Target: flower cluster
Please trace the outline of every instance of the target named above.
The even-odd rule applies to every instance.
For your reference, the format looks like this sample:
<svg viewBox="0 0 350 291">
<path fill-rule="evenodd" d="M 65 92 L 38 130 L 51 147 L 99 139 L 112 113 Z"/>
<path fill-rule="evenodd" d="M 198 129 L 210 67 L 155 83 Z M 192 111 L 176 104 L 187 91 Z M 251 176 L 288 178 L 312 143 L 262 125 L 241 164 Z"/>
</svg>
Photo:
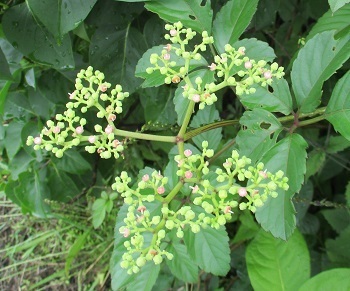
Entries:
<svg viewBox="0 0 350 291">
<path fill-rule="evenodd" d="M 208 144 L 205 140 L 202 145 L 204 151 L 200 154 L 194 154 L 189 150 L 185 150 L 183 154 L 175 156 L 175 161 L 179 164 L 177 174 L 180 178 L 181 187 L 186 184 L 192 189 L 187 200 L 193 203 L 174 207 L 169 204 L 174 196 L 174 191 L 180 191 L 175 189 L 167 194 L 164 187 L 168 182 L 168 178 L 155 171 L 150 175 L 145 174 L 135 187 L 128 187 L 131 179 L 126 172 L 122 172 L 121 176 L 116 178 L 112 188 L 121 194 L 125 203 L 129 205 L 127 214 L 124 220 L 125 225 L 120 228 L 119 232 L 126 238 L 131 238 L 124 243 L 127 251 L 123 256 L 121 266 L 127 269 L 129 273 L 137 272 L 146 262 L 152 260 L 156 264 L 160 264 L 164 257 L 172 259 L 173 255 L 160 245 L 166 237 L 167 233 L 174 230 L 179 238 L 184 237 L 184 229 L 188 228 L 194 233 L 198 233 L 201 228 L 211 227 L 217 229 L 232 219 L 233 209 L 238 207 L 242 210 L 247 209 L 254 212 L 265 203 L 269 196 L 273 198 L 277 197 L 279 189 L 288 190 L 288 179 L 281 170 L 274 174 L 266 171 L 263 164 L 259 163 L 256 167 L 250 166 L 251 160 L 245 156 L 240 157 L 237 151 L 232 151 L 232 155 L 224 162 L 222 168 L 210 171 L 207 159 L 213 156 L 214 152 L 208 148 Z M 157 199 L 160 210 L 156 213 L 149 211 L 147 204 L 151 202 L 155 203 Z M 147 239 L 147 233 L 152 235 L 152 239 Z"/>
<path fill-rule="evenodd" d="M 124 149 L 123 144 L 116 137 L 116 131 L 114 124 L 118 114 L 122 113 L 122 101 L 130 94 L 126 92 L 122 92 L 122 87 L 118 85 L 111 89 L 111 84 L 104 81 L 104 74 L 98 70 L 94 71 L 92 67 L 89 67 L 85 70 L 81 70 L 77 75 L 75 86 L 75 90 L 68 95 L 70 100 L 66 105 L 66 111 L 62 114 L 56 114 L 55 121 L 49 120 L 38 137 L 29 136 L 27 140 L 27 145 L 34 145 L 34 150 L 43 149 L 53 152 L 59 159 L 66 150 L 87 141 L 90 145 L 84 148 L 90 153 L 98 152 L 102 158 L 109 158 L 113 155 L 116 159 Z M 104 128 L 98 124 L 94 126 L 95 134 L 84 135 L 86 123 L 86 119 L 80 116 L 87 112 L 91 108 L 97 109 L 97 117 L 106 119 L 106 125 Z M 77 114 L 79 107 L 81 114 Z"/>
</svg>

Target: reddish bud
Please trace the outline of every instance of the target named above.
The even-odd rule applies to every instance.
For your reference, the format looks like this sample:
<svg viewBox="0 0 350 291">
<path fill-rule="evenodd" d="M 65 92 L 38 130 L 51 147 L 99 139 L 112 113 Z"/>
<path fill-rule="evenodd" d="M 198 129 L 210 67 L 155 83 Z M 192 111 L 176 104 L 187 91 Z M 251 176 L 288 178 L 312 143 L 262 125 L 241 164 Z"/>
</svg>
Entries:
<svg viewBox="0 0 350 291">
<path fill-rule="evenodd" d="M 78 126 L 75 130 L 77 134 L 81 134 L 85 131 L 84 130 L 82 126 Z"/>
<path fill-rule="evenodd" d="M 163 59 L 166 60 L 170 60 L 171 57 L 170 54 L 167 53 L 163 55 Z"/>
<path fill-rule="evenodd" d="M 165 190 L 166 189 L 162 186 L 161 186 L 157 188 L 157 193 L 161 195 L 164 194 Z"/>
<path fill-rule="evenodd" d="M 252 63 L 249 61 L 247 61 L 247 63 L 246 61 L 244 65 L 246 69 L 251 69 L 252 67 Z"/>
<path fill-rule="evenodd" d="M 177 35 L 177 30 L 173 29 L 171 29 L 169 33 L 170 33 L 170 35 L 174 37 L 175 36 Z"/>
<path fill-rule="evenodd" d="M 239 196 L 243 197 L 247 195 L 247 192 L 246 188 L 242 187 L 240 188 L 239 188 L 238 192 Z"/>
<path fill-rule="evenodd" d="M 52 129 L 53 133 L 54 133 L 58 134 L 60 131 L 61 130 L 60 127 L 57 126 Z"/>
<path fill-rule="evenodd" d="M 143 206 L 139 206 L 137 209 L 137 211 L 138 211 L 143 214 L 146 210 L 146 207 L 142 205 Z"/>
<path fill-rule="evenodd" d="M 264 74 L 263 73 L 265 79 L 271 79 L 272 77 L 272 75 L 270 71 L 265 71 Z"/>
<path fill-rule="evenodd" d="M 200 95 L 199 94 L 195 94 L 192 96 L 192 100 L 197 103 L 200 102 Z"/>
<path fill-rule="evenodd" d="M 94 143 L 96 141 L 96 137 L 94 136 L 89 136 L 88 140 L 90 143 Z"/>
<path fill-rule="evenodd" d="M 184 152 L 184 154 L 186 157 L 190 157 L 192 155 L 192 151 L 188 149 L 187 148 Z"/>
<path fill-rule="evenodd" d="M 150 175 L 146 174 L 144 176 L 143 174 L 142 180 L 145 182 L 149 180 L 149 176 Z"/>
<path fill-rule="evenodd" d="M 111 121 L 115 121 L 116 119 L 116 115 L 115 114 L 111 114 L 108 116 L 108 120 Z"/>
<path fill-rule="evenodd" d="M 214 71 L 216 68 L 216 64 L 215 63 L 211 63 L 211 64 L 212 65 L 208 66 L 211 71 Z"/>
<path fill-rule="evenodd" d="M 113 131 L 113 127 L 110 125 L 108 125 L 105 129 L 105 133 L 108 134 L 112 133 Z"/>
<path fill-rule="evenodd" d="M 193 175 L 191 171 L 186 171 L 185 174 L 185 178 L 189 179 L 192 178 Z"/>
</svg>

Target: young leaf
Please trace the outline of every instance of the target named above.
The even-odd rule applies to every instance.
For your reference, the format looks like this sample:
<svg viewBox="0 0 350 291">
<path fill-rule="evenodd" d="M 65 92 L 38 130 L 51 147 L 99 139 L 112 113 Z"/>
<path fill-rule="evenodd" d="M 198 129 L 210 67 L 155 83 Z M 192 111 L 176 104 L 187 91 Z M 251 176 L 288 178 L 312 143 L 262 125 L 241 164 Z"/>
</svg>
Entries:
<svg viewBox="0 0 350 291">
<path fill-rule="evenodd" d="M 173 101 L 175 105 L 175 110 L 177 114 L 177 121 L 178 125 L 181 125 L 185 116 L 187 109 L 189 105 L 190 101 L 189 99 L 182 96 L 183 88 L 181 87 L 185 85 L 185 83 L 186 82 L 182 81 L 177 88 L 174 96 Z M 188 75 L 192 83 L 194 83 L 194 82 L 197 77 L 201 77 L 203 81 L 204 84 L 208 84 L 214 81 L 214 72 L 207 69 L 202 69 L 192 72 Z"/>
<path fill-rule="evenodd" d="M 282 129 L 282 125 L 273 114 L 265 110 L 256 108 L 252 111 L 246 111 L 240 120 L 241 125 L 245 128 L 239 131 L 236 138 L 236 141 L 242 155 L 245 155 L 250 158 L 254 162 L 259 159 L 262 155 L 274 145 L 278 136 Z"/>
<path fill-rule="evenodd" d="M 31 12 L 37 20 L 38 19 L 56 38 L 60 39 L 67 33 L 77 27 L 86 17 L 89 13 L 93 7 L 97 0 L 87 0 L 81 1 L 69 0 L 61 1 L 51 0 L 45 1 L 28 0 L 26 3 Z"/>
<path fill-rule="evenodd" d="M 228 242 L 229 240 L 226 230 L 223 227 L 217 230 L 209 227 L 204 229 L 201 229 L 199 233 L 194 234 L 190 229 L 185 229 L 184 240 L 186 245 L 190 256 L 198 265 L 202 269 L 215 275 L 221 276 L 225 276 L 230 269 L 230 250 Z"/>
<path fill-rule="evenodd" d="M 201 0 L 179 0 L 175 1 L 163 0 L 156 1 L 152 1 L 144 5 L 146 9 L 159 15 L 159 17 L 169 22 L 176 23 L 174 22 L 180 21 L 187 27 L 195 30 L 201 32 L 205 30 L 210 34 L 211 32 L 212 19 L 213 13 L 211 8 L 211 4 L 209 0 L 203 5 Z"/>
<path fill-rule="evenodd" d="M 64 36 L 59 46 L 53 36 L 45 29 L 37 24 L 27 7 L 25 3 L 23 3 L 9 8 L 3 16 L 2 22 L 5 35 L 15 48 L 32 60 L 41 64 L 48 65 L 57 69 L 74 68 L 74 63 L 71 41 L 69 35 Z"/>
<path fill-rule="evenodd" d="M 328 0 L 330 7 L 333 13 L 335 12 L 346 4 L 350 2 L 350 0 Z"/>
<path fill-rule="evenodd" d="M 268 285 L 268 290 L 297 290 L 310 276 L 310 255 L 305 241 L 302 235 L 297 231 L 289 238 L 287 242 L 275 238 L 270 234 L 261 230 L 251 243 L 248 246 L 246 252 L 246 259 L 249 276 L 254 290 L 265 290 Z"/>
<path fill-rule="evenodd" d="M 323 271 L 314 277 L 310 279 L 303 284 L 298 291 L 322 290 L 350 290 L 350 268 L 337 268 L 326 271 Z"/>
<path fill-rule="evenodd" d="M 100 198 L 94 201 L 92 208 L 92 217 L 93 225 L 95 229 L 99 227 L 103 222 L 105 218 L 106 212 L 106 202 L 108 202 L 104 199 Z"/>
<path fill-rule="evenodd" d="M 227 43 L 233 45 L 238 39 L 247 27 L 249 24 L 257 8 L 258 0 L 237 0 L 233 1 L 228 1 L 221 9 L 216 15 L 215 19 L 213 23 L 213 30 L 214 44 L 218 51 L 218 52 L 223 53 L 224 51 L 224 47 Z"/>
<path fill-rule="evenodd" d="M 267 152 L 265 154 L 260 161 L 264 163 L 266 169 L 271 172 L 276 172 L 281 169 L 289 179 L 289 188 L 287 191 L 279 190 L 277 198 L 269 198 L 263 206 L 257 209 L 256 216 L 257 221 L 259 222 L 266 231 L 270 231 L 274 236 L 286 240 L 293 232 L 295 228 L 295 211 L 291 199 L 295 193 L 299 191 L 304 180 L 304 176 L 306 169 L 306 151 L 307 143 L 299 134 L 291 134 L 280 141 Z"/>
<path fill-rule="evenodd" d="M 325 31 L 315 36 L 307 42 L 305 46 L 300 50 L 296 59 L 293 64 L 291 75 L 293 91 L 294 91 L 296 100 L 300 113 L 307 113 L 312 111 L 319 105 L 322 93 L 322 88 L 323 84 L 329 77 L 333 75 L 350 56 L 350 34 L 340 39 L 334 40 L 334 31 Z"/>
<path fill-rule="evenodd" d="M 255 108 L 262 108 L 268 111 L 273 112 L 280 112 L 286 115 L 290 113 L 293 109 L 292 98 L 288 84 L 285 79 L 281 79 L 277 80 L 274 80 L 271 87 L 274 91 L 270 92 L 269 88 L 257 85 L 253 85 L 257 92 L 248 95 L 244 94 L 240 96 L 240 100 L 244 106 L 251 110 Z"/>
<path fill-rule="evenodd" d="M 207 106 L 202 110 L 197 111 L 190 124 L 191 127 L 197 128 L 201 126 L 201 125 L 205 125 L 211 123 L 220 119 L 219 113 L 215 106 Z M 193 142 L 198 146 L 196 147 L 202 148 L 202 143 L 204 140 L 208 141 L 208 148 L 212 149 L 215 151 L 218 147 L 221 141 L 222 137 L 222 128 L 218 128 L 200 134 L 192 138 Z"/>
<path fill-rule="evenodd" d="M 350 71 L 348 71 L 337 83 L 334 89 L 326 110 L 325 114 L 328 121 L 331 122 L 335 129 L 337 131 L 348 140 L 350 141 L 350 128 L 349 124 L 350 116 Z"/>
<path fill-rule="evenodd" d="M 171 242 L 167 250 L 175 256 L 172 260 L 167 260 L 166 262 L 168 266 L 172 273 L 179 279 L 187 283 L 193 283 L 198 281 L 198 267 L 193 261 L 188 254 L 187 247 L 179 241 L 174 232 L 170 234 Z"/>
<path fill-rule="evenodd" d="M 146 88 L 147 87 L 153 87 L 163 85 L 165 77 L 161 74 L 159 70 L 155 71 L 150 74 L 149 75 L 146 71 L 147 68 L 152 66 L 150 63 L 150 58 L 151 54 L 155 53 L 156 54 L 161 55 L 161 51 L 164 49 L 164 45 L 162 45 L 153 47 L 145 52 L 142 57 L 138 62 L 136 67 L 135 76 L 143 78 L 146 80 L 142 83 L 142 87 Z M 178 71 L 183 65 L 184 67 L 185 62 L 183 58 L 178 56 L 173 51 L 169 52 L 171 60 L 176 62 L 176 66 L 172 67 L 173 71 Z M 200 61 L 195 60 L 191 60 L 189 69 L 192 70 L 197 67 L 202 66 L 207 66 L 208 64 L 203 57 Z"/>
</svg>

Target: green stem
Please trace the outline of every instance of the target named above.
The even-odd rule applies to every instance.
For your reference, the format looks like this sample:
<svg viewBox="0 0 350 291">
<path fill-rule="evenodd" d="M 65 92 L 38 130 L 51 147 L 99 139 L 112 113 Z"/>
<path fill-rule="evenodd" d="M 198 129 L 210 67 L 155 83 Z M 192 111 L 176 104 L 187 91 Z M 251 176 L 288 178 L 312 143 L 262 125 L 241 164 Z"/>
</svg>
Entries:
<svg viewBox="0 0 350 291">
<path fill-rule="evenodd" d="M 178 138 L 182 139 L 183 138 L 184 138 L 186 130 L 190 121 L 190 119 L 192 115 L 194 109 L 195 103 L 196 102 L 190 101 L 190 103 L 188 107 L 182 124 L 180 130 L 178 134 Z"/>
<path fill-rule="evenodd" d="M 170 203 L 171 200 L 172 202 L 172 200 L 180 190 L 183 186 L 183 182 L 181 181 L 179 181 L 175 186 L 173 189 L 164 200 L 164 203 Z"/>
<path fill-rule="evenodd" d="M 138 139 L 154 141 L 167 142 L 171 143 L 175 143 L 176 141 L 176 137 L 174 136 L 164 136 L 148 134 L 137 132 L 133 132 L 117 129 L 114 132 L 116 135 L 125 137 Z"/>
<path fill-rule="evenodd" d="M 325 119 L 327 117 L 324 115 L 320 116 L 314 118 L 299 122 L 298 127 L 302 127 L 305 126 L 321 121 Z"/>
</svg>

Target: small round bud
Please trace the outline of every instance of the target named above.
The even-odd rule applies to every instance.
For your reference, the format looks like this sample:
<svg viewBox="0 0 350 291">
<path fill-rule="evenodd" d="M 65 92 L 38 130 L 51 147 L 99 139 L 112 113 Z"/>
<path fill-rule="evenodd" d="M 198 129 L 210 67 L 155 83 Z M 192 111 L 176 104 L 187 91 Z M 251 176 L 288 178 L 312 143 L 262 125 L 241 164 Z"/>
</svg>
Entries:
<svg viewBox="0 0 350 291">
<path fill-rule="evenodd" d="M 196 102 L 196 103 L 200 102 L 200 95 L 199 94 L 196 94 L 192 95 L 192 101 Z"/>
<path fill-rule="evenodd" d="M 186 157 L 190 157 L 192 155 L 192 151 L 188 149 L 187 148 L 184 152 L 184 154 Z"/>
<path fill-rule="evenodd" d="M 157 188 L 157 193 L 161 195 L 164 194 L 165 190 L 166 189 L 162 186 L 161 186 Z"/>
<path fill-rule="evenodd" d="M 176 36 L 177 34 L 177 30 L 175 29 L 171 29 L 169 32 L 172 37 Z"/>
<path fill-rule="evenodd" d="M 40 137 L 35 137 L 34 140 L 34 144 L 36 145 L 40 145 L 42 142 L 42 138 Z"/>
<path fill-rule="evenodd" d="M 168 61 L 168 59 L 169 61 L 171 57 L 169 53 L 165 53 L 163 56 L 163 59 Z"/>
<path fill-rule="evenodd" d="M 185 174 L 185 178 L 189 179 L 192 178 L 193 174 L 191 171 L 186 171 Z"/>
<path fill-rule="evenodd" d="M 82 134 L 84 131 L 83 126 L 78 126 L 78 128 L 77 126 L 75 130 L 77 134 Z"/>
<path fill-rule="evenodd" d="M 248 61 L 244 63 L 244 67 L 247 69 L 251 69 L 252 67 L 252 63 L 249 61 Z"/>
<path fill-rule="evenodd" d="M 212 65 L 208 66 L 210 70 L 210 71 L 214 71 L 215 70 L 217 65 L 215 63 L 211 63 L 211 64 Z"/>
<path fill-rule="evenodd" d="M 270 71 L 265 71 L 264 74 L 263 73 L 265 79 L 271 79 L 272 77 L 272 75 Z"/>
<path fill-rule="evenodd" d="M 238 189 L 238 192 L 239 196 L 244 197 L 247 195 L 247 191 L 245 187 L 242 187 Z"/>
<path fill-rule="evenodd" d="M 111 125 L 107 125 L 107 127 L 105 129 L 105 133 L 109 134 L 113 132 L 113 127 Z"/>
<path fill-rule="evenodd" d="M 94 143 L 96 140 L 96 136 L 89 136 L 88 140 L 90 143 Z"/>
</svg>

